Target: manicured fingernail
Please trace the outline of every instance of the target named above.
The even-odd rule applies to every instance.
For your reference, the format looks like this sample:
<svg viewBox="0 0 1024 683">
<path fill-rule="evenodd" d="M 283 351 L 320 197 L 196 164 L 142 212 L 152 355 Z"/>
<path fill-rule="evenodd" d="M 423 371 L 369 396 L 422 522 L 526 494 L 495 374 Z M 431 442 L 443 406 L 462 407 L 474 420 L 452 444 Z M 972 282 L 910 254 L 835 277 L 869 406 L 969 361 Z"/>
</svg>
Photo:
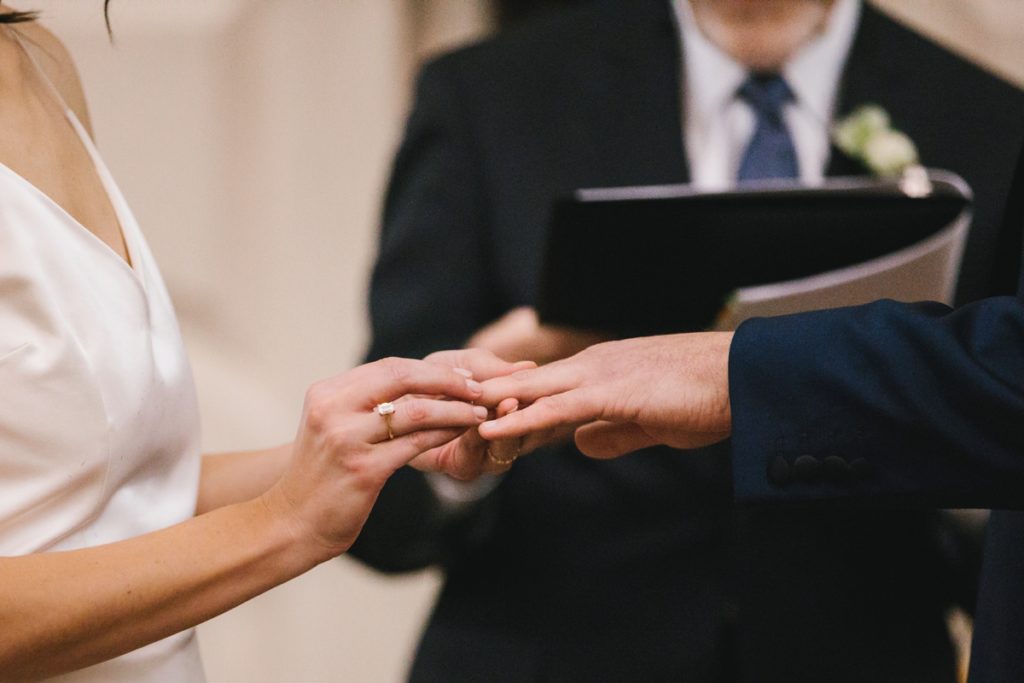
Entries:
<svg viewBox="0 0 1024 683">
<path fill-rule="evenodd" d="M 482 385 L 478 382 L 469 378 L 466 383 L 468 388 L 473 392 L 478 394 L 482 393 L 483 389 Z"/>
<path fill-rule="evenodd" d="M 473 374 L 470 370 L 462 368 L 453 368 L 454 372 L 455 372 L 467 378 L 472 378 Z"/>
<path fill-rule="evenodd" d="M 486 407 L 482 406 L 474 406 L 473 411 L 476 417 L 480 420 L 486 419 L 488 415 L 488 411 Z"/>
</svg>

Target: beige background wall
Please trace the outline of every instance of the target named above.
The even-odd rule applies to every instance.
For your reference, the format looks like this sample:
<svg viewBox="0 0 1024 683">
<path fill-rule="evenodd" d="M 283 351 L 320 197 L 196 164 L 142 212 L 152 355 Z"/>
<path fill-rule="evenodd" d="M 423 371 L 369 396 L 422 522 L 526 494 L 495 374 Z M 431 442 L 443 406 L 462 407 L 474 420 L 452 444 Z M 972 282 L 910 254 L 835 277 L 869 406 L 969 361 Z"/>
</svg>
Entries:
<svg viewBox="0 0 1024 683">
<path fill-rule="evenodd" d="M 480 0 L 117 0 L 111 7 L 117 45 L 110 47 L 102 27 L 101 0 L 26 0 L 18 6 L 43 8 L 46 22 L 66 40 L 83 74 L 100 146 L 148 234 L 178 306 L 199 385 L 208 449 L 266 445 L 290 439 L 307 383 L 355 364 L 366 342 L 365 283 L 372 257 L 380 195 L 407 106 L 410 77 L 421 55 L 483 33 L 488 13 Z M 201 627 L 201 638 L 210 679 L 213 683 L 299 681 L 400 681 L 440 580 L 434 571 L 385 580 L 342 558 Z M 1024 83 L 1024 4 L 1018 0 L 885 0 L 887 5 L 1004 73 Z"/>
</svg>

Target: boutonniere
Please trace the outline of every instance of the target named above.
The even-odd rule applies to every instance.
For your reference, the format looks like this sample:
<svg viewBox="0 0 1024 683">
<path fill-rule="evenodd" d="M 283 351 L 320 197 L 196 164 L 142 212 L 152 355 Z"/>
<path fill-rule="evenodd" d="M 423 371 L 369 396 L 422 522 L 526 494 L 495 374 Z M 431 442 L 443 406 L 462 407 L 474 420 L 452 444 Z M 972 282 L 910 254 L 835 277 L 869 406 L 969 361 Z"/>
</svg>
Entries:
<svg viewBox="0 0 1024 683">
<path fill-rule="evenodd" d="M 929 194 L 931 187 L 927 173 L 920 163 L 917 147 L 906 134 L 893 128 L 888 113 L 879 105 L 863 105 L 835 124 L 832 131 L 833 141 L 840 150 L 863 163 L 876 176 L 899 179 L 906 194 L 917 195 Z"/>
</svg>

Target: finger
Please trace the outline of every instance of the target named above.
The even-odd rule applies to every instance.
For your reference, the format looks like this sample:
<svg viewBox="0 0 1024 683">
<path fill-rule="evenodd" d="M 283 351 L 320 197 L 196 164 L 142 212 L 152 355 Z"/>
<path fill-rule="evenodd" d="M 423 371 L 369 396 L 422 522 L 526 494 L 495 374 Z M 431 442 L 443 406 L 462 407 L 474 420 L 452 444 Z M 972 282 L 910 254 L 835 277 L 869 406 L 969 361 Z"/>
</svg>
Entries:
<svg viewBox="0 0 1024 683">
<path fill-rule="evenodd" d="M 507 398 L 500 402 L 496 408 L 496 416 L 500 418 L 511 413 L 516 411 L 519 407 L 519 403 L 518 399 L 512 398 Z"/>
<path fill-rule="evenodd" d="M 571 358 L 536 368 L 521 370 L 506 376 L 489 379 L 483 383 L 483 391 L 478 401 L 486 405 L 495 405 L 506 398 L 512 397 L 518 399 L 522 403 L 532 403 L 543 397 L 562 393 L 578 387 L 583 381 L 575 362 Z"/>
<path fill-rule="evenodd" d="M 595 420 L 601 415 L 601 407 L 594 392 L 583 390 L 574 390 L 564 393 L 543 397 L 527 407 L 500 418 L 483 423 L 479 428 L 481 436 L 490 441 L 523 437 L 531 433 L 544 431 L 566 425 L 587 423 Z"/>
<path fill-rule="evenodd" d="M 480 437 L 478 430 L 474 430 L 477 434 L 488 462 L 484 464 L 489 472 L 499 473 L 507 471 L 522 454 L 522 445 L 523 439 L 519 438 L 493 441 L 489 442 Z M 519 404 L 517 399 L 509 398 L 500 403 L 495 412 L 497 418 L 501 418 L 518 410 Z"/>
<path fill-rule="evenodd" d="M 487 448 L 491 445 L 480 437 L 475 429 L 469 429 L 457 438 L 432 449 L 414 458 L 409 464 L 420 471 L 441 473 L 461 481 L 472 481 L 485 474 L 502 474 L 509 468 L 495 464 L 487 456 Z"/>
<path fill-rule="evenodd" d="M 395 412 L 388 417 L 371 410 L 362 421 L 369 436 L 367 443 L 377 443 L 417 431 L 428 429 L 463 428 L 474 427 L 483 422 L 489 415 L 485 407 L 472 405 L 464 402 L 423 398 L 409 398 L 393 402 Z M 390 435 L 388 430 L 390 422 Z"/>
<path fill-rule="evenodd" d="M 467 430 L 456 428 L 418 431 L 387 441 L 382 442 L 375 447 L 375 457 L 379 457 L 383 466 L 396 470 L 424 454 L 460 438 Z"/>
<path fill-rule="evenodd" d="M 354 369 L 337 380 L 346 382 L 342 393 L 362 407 L 371 408 L 378 403 L 392 401 L 407 394 L 439 395 L 471 402 L 479 398 L 481 391 L 480 384 L 451 367 L 417 360 L 398 358 L 386 358 Z"/>
<path fill-rule="evenodd" d="M 603 421 L 598 421 L 583 426 L 575 431 L 575 442 L 581 452 L 593 458 L 605 459 L 617 457 L 621 455 L 657 444 L 657 441 L 635 424 L 631 423 L 615 423 Z"/>
<path fill-rule="evenodd" d="M 448 451 L 443 457 L 448 459 L 444 463 L 448 475 L 461 480 L 471 480 L 483 474 L 500 474 L 506 472 L 520 453 L 518 440 L 497 442 L 491 443 L 482 438 L 477 429 L 471 429 L 459 439 L 446 447 Z M 518 409 L 518 400 L 509 398 L 501 402 L 495 412 L 497 417 L 502 417 Z"/>
<path fill-rule="evenodd" d="M 483 474 L 498 474 L 506 472 L 513 463 L 501 464 L 488 456 L 488 449 L 499 460 L 513 459 L 518 456 L 520 446 L 517 440 L 492 444 L 481 437 L 477 429 L 469 429 L 458 439 L 430 451 L 415 459 L 411 464 L 421 470 L 439 472 L 463 481 L 473 480 Z M 518 409 L 518 402 L 514 399 L 506 399 L 497 408 L 496 415 L 500 417 Z M 501 447 L 502 451 L 494 451 L 495 447 Z"/>
<path fill-rule="evenodd" d="M 576 429 L 582 425 L 576 424 L 571 424 L 567 425 L 560 425 L 556 427 L 531 433 L 521 439 L 520 455 L 527 455 L 540 448 L 554 444 L 558 444 L 571 442 Z"/>
<path fill-rule="evenodd" d="M 461 349 L 438 352 L 426 357 L 426 361 L 440 365 L 468 370 L 473 378 L 480 381 L 500 376 L 504 376 L 516 371 L 537 366 L 531 361 L 522 361 L 514 363 L 507 362 L 493 353 L 484 349 Z"/>
<path fill-rule="evenodd" d="M 470 429 L 458 439 L 443 447 L 437 461 L 438 465 L 445 474 L 461 481 L 471 481 L 483 474 L 501 472 L 508 468 L 496 468 L 487 457 L 487 449 L 490 444 L 481 438 L 476 429 Z"/>
</svg>

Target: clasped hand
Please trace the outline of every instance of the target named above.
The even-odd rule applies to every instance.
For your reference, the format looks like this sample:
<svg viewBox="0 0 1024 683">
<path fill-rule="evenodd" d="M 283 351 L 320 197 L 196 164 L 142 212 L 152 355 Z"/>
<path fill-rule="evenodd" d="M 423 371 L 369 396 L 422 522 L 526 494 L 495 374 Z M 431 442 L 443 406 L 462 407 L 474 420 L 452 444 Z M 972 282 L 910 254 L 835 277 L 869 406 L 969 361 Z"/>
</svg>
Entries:
<svg viewBox="0 0 1024 683">
<path fill-rule="evenodd" d="M 589 456 L 608 458 L 660 443 L 683 449 L 702 446 L 727 438 L 731 428 L 728 388 L 728 354 L 732 333 L 707 333 L 635 339 L 598 344 L 570 357 L 538 368 L 533 362 L 509 363 L 486 351 L 472 349 L 437 353 L 422 361 L 391 359 L 365 365 L 311 387 L 286 471 L 262 498 L 276 518 L 288 520 L 293 533 L 314 550 L 316 563 L 347 550 L 362 527 L 377 496 L 389 476 L 405 464 L 465 479 L 506 470 L 517 456 L 575 433 L 576 444 Z M 373 411 L 380 402 L 394 402 L 395 412 L 386 417 Z"/>
<path fill-rule="evenodd" d="M 608 459 L 658 443 L 681 449 L 701 447 L 726 439 L 732 429 L 728 385 L 728 356 L 733 333 L 697 333 L 631 339 L 598 344 L 568 358 L 542 366 L 522 369 L 484 381 L 477 404 L 498 407 L 497 415 L 456 440 L 419 458 L 412 464 L 423 469 L 443 471 L 466 480 L 494 468 L 482 454 L 488 444 L 517 443 L 521 454 L 574 433 L 576 444 L 585 455 Z"/>
</svg>

